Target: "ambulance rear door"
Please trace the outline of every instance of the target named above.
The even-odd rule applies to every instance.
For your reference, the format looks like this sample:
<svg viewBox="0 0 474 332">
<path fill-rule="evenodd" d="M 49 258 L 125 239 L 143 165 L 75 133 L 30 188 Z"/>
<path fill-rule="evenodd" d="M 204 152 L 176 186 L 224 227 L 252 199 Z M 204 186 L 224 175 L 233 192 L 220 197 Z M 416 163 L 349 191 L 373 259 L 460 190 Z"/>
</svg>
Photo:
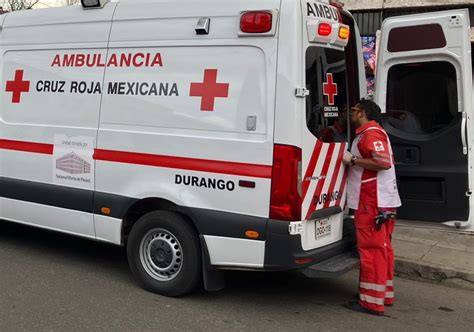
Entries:
<svg viewBox="0 0 474 332">
<path fill-rule="evenodd" d="M 325 3 L 302 0 L 303 22 L 303 65 L 306 94 L 306 101 L 305 115 L 302 119 L 302 219 L 307 221 L 303 224 L 305 230 L 302 241 L 303 248 L 307 250 L 326 245 L 341 239 L 343 230 L 342 223 L 343 210 L 345 202 L 345 188 L 347 175 L 342 160 L 344 152 L 347 148 L 347 106 L 349 98 L 349 91 L 347 82 L 348 68 L 345 51 L 349 35 L 349 26 L 342 24 L 338 8 Z"/>
<path fill-rule="evenodd" d="M 468 226 L 470 211 L 471 178 L 469 172 L 472 157 L 469 130 L 472 126 L 472 77 L 471 50 L 469 32 L 470 23 L 468 10 L 455 10 L 390 18 L 384 22 L 380 42 L 376 86 L 376 100 L 385 114 L 383 124 L 390 137 L 394 152 L 399 189 L 403 205 L 399 211 L 399 218 L 437 222 L 446 222 L 451 225 Z"/>
</svg>

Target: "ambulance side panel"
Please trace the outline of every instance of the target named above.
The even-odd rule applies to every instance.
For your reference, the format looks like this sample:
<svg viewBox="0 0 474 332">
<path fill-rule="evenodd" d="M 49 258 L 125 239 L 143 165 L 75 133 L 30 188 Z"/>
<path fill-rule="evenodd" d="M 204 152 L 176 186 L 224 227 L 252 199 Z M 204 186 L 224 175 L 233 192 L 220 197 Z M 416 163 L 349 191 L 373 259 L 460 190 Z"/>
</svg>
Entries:
<svg viewBox="0 0 474 332">
<path fill-rule="evenodd" d="M 94 162 L 92 158 L 99 121 L 100 93 L 81 93 L 72 90 L 71 84 L 82 82 L 87 86 L 93 83 L 102 84 L 104 68 L 94 67 L 88 68 L 64 67 L 54 64 L 56 57 L 71 53 L 92 53 L 105 57 L 112 16 L 116 4 L 109 4 L 102 11 L 86 12 L 80 7 L 72 7 L 64 9 L 24 11 L 8 14 L 3 24 L 1 39 L 2 61 L 1 67 L 3 86 L 0 92 L 1 100 L 0 144 L 1 176 L 1 218 L 88 237 L 95 238 L 93 218 Z M 79 175 L 75 163 L 80 163 L 85 169 Z"/>
<path fill-rule="evenodd" d="M 249 1 L 242 1 L 237 4 L 231 3 L 210 10 L 200 2 L 185 2 L 176 18 L 176 5 L 169 3 L 146 3 L 146 10 L 132 2 L 119 3 L 115 14 L 109 43 L 109 59 L 115 54 L 128 53 L 141 53 L 160 58 L 160 63 L 152 66 L 107 67 L 105 76 L 98 142 L 98 157 L 96 163 L 96 190 L 103 194 L 104 204 L 117 205 L 118 200 L 130 205 L 144 199 L 157 199 L 187 210 L 207 244 L 212 264 L 240 266 L 263 267 L 266 223 L 269 211 L 274 119 L 277 42 L 275 37 L 253 38 L 237 38 L 240 11 L 253 9 L 257 6 Z M 210 17 L 211 29 L 209 35 L 197 36 L 194 29 L 199 17 Z M 96 216 L 96 225 L 98 238 L 105 238 L 107 223 L 113 218 Z M 257 230 L 261 235 L 258 240 L 247 240 L 244 235 L 247 229 Z M 269 9 L 278 11 L 278 1 L 273 1 L 264 5 Z M 112 217 L 119 221 L 123 216 L 119 214 Z M 120 90 L 122 82 L 126 88 Z"/>
</svg>

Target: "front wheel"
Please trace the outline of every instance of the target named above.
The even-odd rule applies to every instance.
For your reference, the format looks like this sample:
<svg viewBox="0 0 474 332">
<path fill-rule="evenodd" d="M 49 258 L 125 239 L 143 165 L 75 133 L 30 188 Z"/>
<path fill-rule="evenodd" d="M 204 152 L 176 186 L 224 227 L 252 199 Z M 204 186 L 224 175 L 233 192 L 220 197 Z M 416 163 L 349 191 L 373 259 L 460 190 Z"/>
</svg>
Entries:
<svg viewBox="0 0 474 332">
<path fill-rule="evenodd" d="M 127 253 L 129 265 L 131 270 L 143 288 L 152 292 L 168 296 L 180 296 L 190 292 L 195 289 L 201 279 L 201 255 L 199 241 L 194 230 L 185 220 L 175 213 L 167 211 L 156 211 L 147 214 L 140 218 L 133 227 L 127 243 Z"/>
</svg>

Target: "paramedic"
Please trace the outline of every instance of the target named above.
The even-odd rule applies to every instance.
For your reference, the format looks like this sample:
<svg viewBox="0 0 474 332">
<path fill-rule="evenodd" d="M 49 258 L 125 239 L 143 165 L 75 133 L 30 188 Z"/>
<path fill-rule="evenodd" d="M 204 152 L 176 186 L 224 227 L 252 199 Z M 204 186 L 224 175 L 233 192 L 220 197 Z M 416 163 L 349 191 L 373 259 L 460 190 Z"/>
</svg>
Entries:
<svg viewBox="0 0 474 332">
<path fill-rule="evenodd" d="M 350 120 L 356 132 L 351 151 L 344 154 L 344 163 L 349 166 L 347 206 L 354 211 L 357 243 L 360 260 L 359 290 L 358 299 L 346 305 L 349 309 L 370 314 L 383 315 L 385 305 L 393 305 L 394 301 L 393 285 L 394 265 L 394 255 L 391 242 L 391 238 L 394 227 L 396 208 L 401 205 L 397 187 L 393 155 L 388 136 L 384 130 L 376 121 L 380 121 L 381 113 L 379 106 L 372 101 L 364 99 L 351 108 Z M 384 223 L 376 224 L 376 219 L 383 211 L 385 218 L 378 218 Z"/>
</svg>

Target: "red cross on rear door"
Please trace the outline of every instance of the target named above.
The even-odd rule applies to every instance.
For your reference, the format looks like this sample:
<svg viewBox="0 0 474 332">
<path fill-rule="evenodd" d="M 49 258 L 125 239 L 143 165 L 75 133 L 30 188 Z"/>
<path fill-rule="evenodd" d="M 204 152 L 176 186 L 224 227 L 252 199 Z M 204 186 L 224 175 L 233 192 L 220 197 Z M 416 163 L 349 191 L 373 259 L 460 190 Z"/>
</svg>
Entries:
<svg viewBox="0 0 474 332">
<path fill-rule="evenodd" d="M 335 103 L 335 96 L 339 95 L 338 94 L 338 90 L 336 82 L 335 84 L 334 82 L 332 73 L 327 73 L 326 76 L 326 80 L 327 80 L 323 85 L 323 94 L 328 97 L 328 105 L 332 107 Z"/>
</svg>

